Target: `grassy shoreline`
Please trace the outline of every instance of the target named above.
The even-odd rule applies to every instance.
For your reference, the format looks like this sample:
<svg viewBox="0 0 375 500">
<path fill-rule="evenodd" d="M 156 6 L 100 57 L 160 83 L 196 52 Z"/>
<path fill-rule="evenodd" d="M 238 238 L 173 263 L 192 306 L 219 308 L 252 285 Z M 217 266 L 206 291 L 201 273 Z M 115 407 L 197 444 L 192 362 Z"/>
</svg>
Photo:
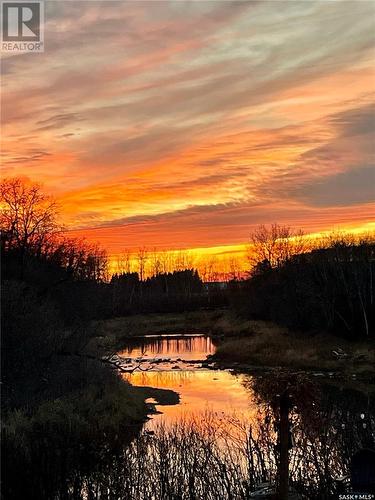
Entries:
<svg viewBox="0 0 375 500">
<path fill-rule="evenodd" d="M 181 313 L 135 315 L 96 322 L 93 326 L 97 332 L 96 347 L 107 352 L 121 347 L 126 340 L 132 337 L 151 334 L 174 333 L 178 334 L 195 333 L 205 333 L 217 339 L 218 345 L 216 353 L 212 359 L 226 366 L 231 364 L 267 368 L 279 367 L 289 369 L 321 371 L 338 373 L 344 375 L 357 375 L 372 379 L 375 375 L 375 343 L 363 341 L 358 342 L 348 341 L 325 333 L 313 334 L 294 332 L 269 322 L 239 318 L 227 310 L 205 310 Z M 342 359 L 336 359 L 332 352 L 340 349 L 348 355 Z"/>
</svg>

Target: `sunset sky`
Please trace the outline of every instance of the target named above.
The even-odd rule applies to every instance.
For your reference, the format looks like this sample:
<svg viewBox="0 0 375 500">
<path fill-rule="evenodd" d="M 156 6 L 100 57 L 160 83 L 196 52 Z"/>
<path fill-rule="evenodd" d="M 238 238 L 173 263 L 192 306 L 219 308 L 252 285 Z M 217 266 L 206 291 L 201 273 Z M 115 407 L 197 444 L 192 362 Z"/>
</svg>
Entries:
<svg viewBox="0 0 375 500">
<path fill-rule="evenodd" d="M 45 189 L 59 200 L 63 222 L 70 231 L 98 242 L 114 255 L 126 247 L 195 248 L 229 246 L 228 250 L 246 242 L 252 229 L 259 224 L 277 222 L 303 229 L 307 233 L 333 229 L 374 229 L 375 211 L 374 193 L 375 68 L 374 35 L 375 1 L 263 1 L 227 2 L 202 0 L 165 2 L 46 1 L 45 53 L 3 56 L 2 63 L 2 176 L 23 176 L 43 184 Z"/>
</svg>

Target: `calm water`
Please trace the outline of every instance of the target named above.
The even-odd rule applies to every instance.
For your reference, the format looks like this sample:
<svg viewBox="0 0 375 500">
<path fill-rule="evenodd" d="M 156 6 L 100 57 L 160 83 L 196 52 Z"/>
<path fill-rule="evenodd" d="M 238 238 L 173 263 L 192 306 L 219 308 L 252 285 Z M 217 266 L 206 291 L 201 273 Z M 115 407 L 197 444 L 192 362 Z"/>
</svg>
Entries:
<svg viewBox="0 0 375 500">
<path fill-rule="evenodd" d="M 244 386 L 244 376 L 235 375 L 228 371 L 208 369 L 197 361 L 205 361 L 207 356 L 215 353 L 215 347 L 210 337 L 202 335 L 190 335 L 185 336 L 165 335 L 161 336 L 149 336 L 133 340 L 126 348 L 117 355 L 124 360 L 124 365 L 128 368 L 139 366 L 138 370 L 131 374 L 124 375 L 133 385 L 175 390 L 180 396 L 180 405 L 156 407 L 162 413 L 152 417 L 149 427 L 160 421 L 170 423 L 174 421 L 204 412 L 211 412 L 221 419 L 225 415 L 249 416 L 254 410 L 253 392 Z"/>
<path fill-rule="evenodd" d="M 209 355 L 215 353 L 215 348 L 210 337 L 203 335 L 187 335 L 183 336 L 171 335 L 150 335 L 139 338 L 133 339 L 124 350 L 119 353 L 120 356 L 125 358 L 151 360 L 168 359 L 172 361 L 180 360 L 184 361 L 199 360 L 204 360 Z"/>
</svg>

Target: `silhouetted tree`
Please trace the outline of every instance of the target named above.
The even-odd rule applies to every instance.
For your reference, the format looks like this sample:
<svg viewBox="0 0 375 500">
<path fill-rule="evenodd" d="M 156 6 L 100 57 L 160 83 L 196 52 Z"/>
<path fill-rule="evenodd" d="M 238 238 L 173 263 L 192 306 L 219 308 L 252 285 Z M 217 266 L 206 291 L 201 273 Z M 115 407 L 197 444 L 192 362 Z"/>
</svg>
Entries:
<svg viewBox="0 0 375 500">
<path fill-rule="evenodd" d="M 251 235 L 251 243 L 248 252 L 248 258 L 252 268 L 261 262 L 267 261 L 271 267 L 277 267 L 283 264 L 294 255 L 302 253 L 308 248 L 302 230 L 296 231 L 287 226 L 282 226 L 278 224 L 273 224 L 269 227 L 261 224 Z"/>
<path fill-rule="evenodd" d="M 3 247 L 10 249 L 19 249 L 24 252 L 27 249 L 40 252 L 44 245 L 58 229 L 57 218 L 57 206 L 54 200 L 43 193 L 39 185 L 33 184 L 28 184 L 17 178 L 12 179 L 5 179 L 0 184 L 0 199 L 1 205 L 0 220 L 3 242 Z"/>
</svg>

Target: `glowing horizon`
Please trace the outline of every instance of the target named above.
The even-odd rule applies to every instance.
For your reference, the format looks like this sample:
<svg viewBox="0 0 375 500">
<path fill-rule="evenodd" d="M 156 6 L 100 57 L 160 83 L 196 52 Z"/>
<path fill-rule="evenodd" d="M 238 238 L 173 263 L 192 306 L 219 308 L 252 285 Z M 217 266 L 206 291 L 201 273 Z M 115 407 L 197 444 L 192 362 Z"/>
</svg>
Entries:
<svg viewBox="0 0 375 500">
<path fill-rule="evenodd" d="M 161 250 L 189 249 L 203 258 L 220 255 L 240 257 L 252 231 L 259 224 L 281 223 L 314 235 L 335 229 L 358 232 L 374 229 L 375 200 L 374 187 L 375 76 L 373 22 L 375 2 L 314 2 L 284 1 L 282 10 L 277 2 L 201 2 L 46 2 L 45 53 L 4 56 L 2 62 L 2 176 L 21 176 L 42 184 L 60 203 L 62 220 L 70 234 L 83 237 L 104 247 L 113 260 L 126 249 L 144 247 Z"/>
<path fill-rule="evenodd" d="M 249 239 L 243 243 L 232 245 L 228 244 L 224 245 L 192 248 L 174 248 L 137 246 L 106 247 L 109 252 L 109 269 L 111 274 L 125 272 L 138 272 L 137 255 L 138 251 L 143 250 L 148 254 L 145 275 L 147 277 L 154 275 L 151 261 L 159 255 L 168 255 L 172 258 L 178 259 L 179 254 L 184 254 L 188 264 L 182 267 L 197 269 L 203 279 L 208 266 L 212 267 L 212 272 L 221 280 L 231 279 L 234 273 L 239 277 L 244 277 L 250 270 L 248 255 L 251 244 Z M 329 230 L 304 234 L 308 244 L 311 240 L 311 248 L 317 243 L 326 237 L 331 236 L 348 235 L 356 237 L 375 235 L 375 223 L 371 222 L 360 226 L 343 227 L 334 227 Z M 100 240 L 91 235 L 84 232 L 85 242 L 96 244 L 100 244 Z M 169 272 L 178 270 L 181 266 L 171 263 L 165 271 Z M 80 237 L 80 231 L 67 233 Z M 130 262 L 127 267 L 124 263 L 124 258 L 128 258 Z"/>
</svg>

